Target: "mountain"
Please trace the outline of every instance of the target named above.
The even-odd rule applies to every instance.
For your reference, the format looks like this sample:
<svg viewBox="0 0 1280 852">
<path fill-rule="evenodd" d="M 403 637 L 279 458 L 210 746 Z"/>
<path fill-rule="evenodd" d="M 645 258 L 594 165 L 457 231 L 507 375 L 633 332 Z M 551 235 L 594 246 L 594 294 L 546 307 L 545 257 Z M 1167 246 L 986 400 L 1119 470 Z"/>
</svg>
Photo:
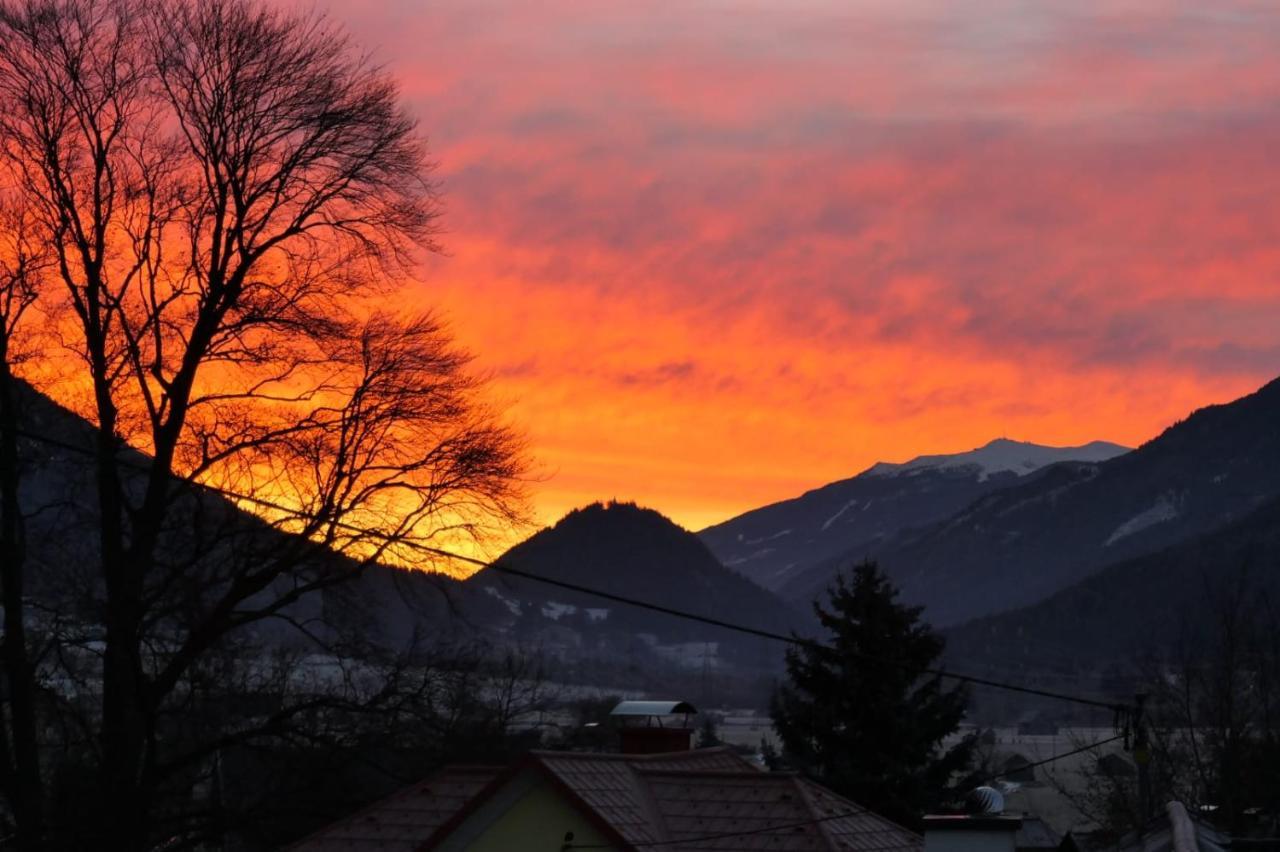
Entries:
<svg viewBox="0 0 1280 852">
<path fill-rule="evenodd" d="M 1241 520 L 1280 494 L 1280 383 L 1279 379 L 1235 402 L 1201 409 L 1136 450 L 1101 462 L 1064 462 L 1042 469 L 1038 474 L 988 494 L 944 520 L 923 528 L 908 530 L 813 567 L 791 578 L 780 593 L 793 600 L 809 600 L 821 592 L 839 566 L 866 555 L 878 559 L 900 588 L 904 599 L 926 606 L 926 617 L 940 626 L 1035 603 L 1113 563 L 1150 553 Z"/>
<path fill-rule="evenodd" d="M 1098 440 L 1080 447 L 1051 447 L 1001 438 L 968 452 L 946 455 L 924 455 L 902 464 L 880 462 L 855 477 L 826 485 L 796 498 L 762 507 L 701 531 L 699 536 L 723 563 L 766 588 L 777 590 L 816 564 L 851 551 L 871 551 L 877 543 L 905 529 L 940 521 L 989 493 L 1008 486 L 1052 464 L 1070 460 L 1099 462 L 1127 452 L 1127 448 Z"/>
<path fill-rule="evenodd" d="M 1185 640 L 1200 646 L 1223 614 L 1223 604 L 1241 592 L 1249 602 L 1280 600 L 1280 500 L 1276 498 L 1242 519 L 1216 530 L 1143 556 L 1115 563 L 1031 606 L 975 620 L 946 630 L 947 650 L 950 659 L 997 665 L 1004 671 L 1043 668 L 1047 660 L 1079 670 L 1095 669 L 1108 663 L 1133 661 L 1145 654 L 1166 651 Z"/>
<path fill-rule="evenodd" d="M 778 597 L 722 566 L 699 538 L 655 511 L 628 503 L 593 504 L 573 511 L 556 523 L 510 549 L 496 563 L 542 576 L 664 606 L 786 633 L 804 620 Z M 509 633 L 547 638 L 570 628 L 587 643 L 622 651 L 638 642 L 667 648 L 666 655 L 689 653 L 700 659 L 703 648 L 674 648 L 709 642 L 720 643 L 724 657 L 759 656 L 758 641 L 709 626 L 608 601 L 484 569 L 467 580 L 466 587 L 478 587 L 510 608 Z"/>
<path fill-rule="evenodd" d="M 317 635 L 358 653 L 353 640 L 368 650 L 408 651 L 438 644 L 474 643 L 551 650 L 564 661 L 585 657 L 621 659 L 610 652 L 639 648 L 648 663 L 657 657 L 676 666 L 776 663 L 778 646 L 721 630 L 572 593 L 486 571 L 462 582 L 441 574 L 374 564 L 362 567 L 341 554 L 316 548 L 297 569 L 307 576 L 331 573 L 351 578 L 291 604 L 286 614 L 309 628 L 295 631 L 285 620 L 266 620 L 253 631 L 264 644 L 311 648 Z M 640 599 L 785 632 L 803 620 L 778 598 L 722 567 L 696 537 L 653 511 L 623 504 L 597 505 L 578 510 L 509 551 L 501 561 L 530 571 Z M 93 427 L 26 384 L 18 385 L 22 425 L 28 433 L 44 437 L 20 439 L 22 501 L 26 517 L 28 588 L 42 609 L 91 624 L 98 617 L 104 593 L 96 553 L 97 510 L 92 459 Z M 212 602 L 232 570 L 296 544 L 297 540 L 210 490 L 175 484 L 171 525 L 163 538 L 162 557 L 189 572 L 211 572 L 181 587 L 192 595 L 184 611 L 193 615 Z M 150 459 L 134 452 L 129 469 L 144 477 Z"/>
<path fill-rule="evenodd" d="M 14 382 L 21 427 L 27 435 L 19 438 L 20 503 L 23 507 L 27 590 L 35 606 L 34 623 L 44 623 L 44 611 L 91 626 L 99 622 L 105 592 L 97 555 L 98 510 L 93 459 L 94 427 L 24 382 Z M 466 612 L 469 625 L 494 622 L 500 610 L 489 597 L 473 597 L 463 584 L 443 575 L 373 564 L 364 568 L 345 556 L 322 548 L 311 549 L 295 563 L 298 576 L 351 575 L 354 579 L 301 597 L 282 613 L 308 629 L 297 629 L 284 619 L 266 619 L 247 631 L 266 645 L 313 648 L 313 637 L 335 640 L 339 633 L 354 632 L 371 645 L 400 651 L 415 639 L 457 635 L 459 613 Z M 182 568 L 181 582 L 159 570 L 151 582 L 171 584 L 184 601 L 162 629 L 181 632 L 190 627 L 182 618 L 202 615 L 236 572 L 252 568 L 288 548 L 297 548 L 299 539 L 244 511 L 215 491 L 174 482 L 170 521 L 161 535 L 160 562 Z M 149 456 L 129 449 L 125 475 L 142 479 L 149 465 Z M 284 575 L 262 592 L 262 600 L 290 594 L 294 582 Z M 127 478 L 126 488 L 137 484 Z"/>
</svg>

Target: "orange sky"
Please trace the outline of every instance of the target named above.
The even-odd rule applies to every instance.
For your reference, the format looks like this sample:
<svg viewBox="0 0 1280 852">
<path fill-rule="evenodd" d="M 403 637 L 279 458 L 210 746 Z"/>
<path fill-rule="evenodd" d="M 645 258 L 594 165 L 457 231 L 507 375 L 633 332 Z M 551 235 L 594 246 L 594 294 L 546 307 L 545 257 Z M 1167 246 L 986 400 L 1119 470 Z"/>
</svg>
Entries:
<svg viewBox="0 0 1280 852">
<path fill-rule="evenodd" d="M 541 476 L 533 495 L 543 522 L 594 498 L 636 499 L 694 529 L 887 460 L 971 448 L 999 435 L 1054 444 L 1104 439 L 1137 444 L 1196 407 L 1246 393 L 1280 370 L 1280 6 L 1270 2 L 1205 3 L 988 0 L 684 0 L 672 3 L 564 0 L 330 0 L 330 12 L 396 74 L 432 143 L 447 201 L 445 256 L 430 260 L 412 298 L 443 307 L 529 436 Z"/>
</svg>

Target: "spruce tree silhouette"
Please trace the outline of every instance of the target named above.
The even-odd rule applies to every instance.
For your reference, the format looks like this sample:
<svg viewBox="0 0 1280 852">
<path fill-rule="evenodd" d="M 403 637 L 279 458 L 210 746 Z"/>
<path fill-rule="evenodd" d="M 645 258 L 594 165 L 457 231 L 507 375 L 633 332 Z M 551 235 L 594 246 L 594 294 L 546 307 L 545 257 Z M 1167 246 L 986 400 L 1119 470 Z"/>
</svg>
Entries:
<svg viewBox="0 0 1280 852">
<path fill-rule="evenodd" d="M 945 691 L 937 675 L 922 677 L 911 672 L 933 666 L 943 650 L 943 639 L 919 619 L 921 608 L 899 604 L 896 590 L 874 562 L 857 564 L 851 575 L 839 574 L 825 601 L 814 603 L 816 615 L 829 636 L 823 644 L 795 645 L 787 654 L 788 681 L 774 693 L 771 712 L 788 763 L 869 809 L 905 825 L 915 825 L 924 811 L 945 799 L 952 778 L 967 767 L 974 744 L 971 737 L 945 748 L 942 741 L 955 732 L 966 711 L 967 693 L 962 686 Z"/>
</svg>

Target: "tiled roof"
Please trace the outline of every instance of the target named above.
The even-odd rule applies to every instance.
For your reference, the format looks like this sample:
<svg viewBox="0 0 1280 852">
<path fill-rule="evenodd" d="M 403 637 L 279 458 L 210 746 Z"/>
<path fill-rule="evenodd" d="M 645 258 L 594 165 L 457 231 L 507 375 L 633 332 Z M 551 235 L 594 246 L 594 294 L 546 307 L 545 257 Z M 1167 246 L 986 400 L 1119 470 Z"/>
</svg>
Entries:
<svg viewBox="0 0 1280 852">
<path fill-rule="evenodd" d="M 498 775 L 502 768 L 456 766 L 445 768 L 428 778 L 318 831 L 290 847 L 295 852 L 411 852 Z"/>
<path fill-rule="evenodd" d="M 921 836 L 848 800 L 812 782 L 801 779 L 800 783 L 808 797 L 815 817 L 824 819 L 822 824 L 831 839 L 831 849 L 876 852 L 880 850 L 919 850 L 924 846 Z M 839 814 L 849 814 L 835 818 Z"/>
<path fill-rule="evenodd" d="M 667 840 L 638 770 L 667 771 L 683 773 L 706 771 L 749 772 L 760 774 L 751 764 L 724 749 L 704 749 L 685 752 L 651 755 L 591 754 L 535 751 L 531 756 L 630 843 L 645 843 Z"/>
<path fill-rule="evenodd" d="M 655 842 L 663 852 L 710 850 L 717 852 L 921 852 L 921 837 L 795 774 L 762 772 L 753 764 L 723 748 L 644 756 L 537 751 L 499 777 L 494 769 L 452 768 L 307 838 L 292 848 L 300 852 L 328 852 L 334 850 L 406 850 L 431 848 L 432 835 L 448 836 L 519 771 L 542 771 L 579 808 L 622 843 L 640 849 Z"/>
<path fill-rule="evenodd" d="M 536 759 L 630 844 L 663 843 L 668 850 L 717 850 L 721 852 L 755 852 L 760 849 L 781 852 L 827 852 L 834 849 L 855 852 L 920 852 L 921 837 L 795 774 L 764 772 L 725 749 L 705 749 L 682 753 L 644 756 L 582 755 L 548 752 L 534 753 Z"/>
<path fill-rule="evenodd" d="M 763 773 L 751 770 L 728 773 L 655 772 L 637 766 L 652 796 L 664 827 L 678 849 L 747 852 L 772 849 L 781 852 L 827 852 L 831 850 L 864 850 L 918 852 L 922 844 L 919 836 L 791 773 Z"/>
</svg>

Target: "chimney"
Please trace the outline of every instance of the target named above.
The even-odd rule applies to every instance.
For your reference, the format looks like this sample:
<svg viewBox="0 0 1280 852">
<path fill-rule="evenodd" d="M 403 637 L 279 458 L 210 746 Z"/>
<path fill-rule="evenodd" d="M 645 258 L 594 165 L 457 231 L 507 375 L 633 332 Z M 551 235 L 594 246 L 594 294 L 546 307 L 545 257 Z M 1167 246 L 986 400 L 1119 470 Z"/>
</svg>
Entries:
<svg viewBox="0 0 1280 852">
<path fill-rule="evenodd" d="M 1016 852 L 1016 835 L 1023 822 L 1020 818 L 1003 814 L 1003 795 L 992 787 L 978 787 L 965 798 L 966 813 L 924 816 L 924 852 Z"/>
<path fill-rule="evenodd" d="M 691 704 L 681 701 L 622 701 L 609 714 L 616 718 L 620 739 L 620 751 L 624 754 L 638 755 L 690 751 L 694 731 L 689 718 L 698 712 Z"/>
</svg>

